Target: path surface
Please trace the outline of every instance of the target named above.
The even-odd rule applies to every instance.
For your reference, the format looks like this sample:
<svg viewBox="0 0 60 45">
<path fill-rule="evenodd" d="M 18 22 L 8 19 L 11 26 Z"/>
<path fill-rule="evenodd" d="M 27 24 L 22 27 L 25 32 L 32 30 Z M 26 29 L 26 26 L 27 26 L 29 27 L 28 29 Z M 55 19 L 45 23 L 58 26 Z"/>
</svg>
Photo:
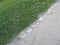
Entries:
<svg viewBox="0 0 60 45">
<path fill-rule="evenodd" d="M 40 21 L 38 25 L 37 23 L 37 25 L 33 30 L 32 32 L 26 34 L 28 35 L 23 39 L 21 41 L 18 37 L 18 41 L 14 41 L 10 44 L 8 45 L 60 45 L 60 1 L 56 4 L 56 8 L 55 6 L 53 10 L 52 8 L 52 10 L 49 15 L 48 13 L 47 15 L 41 23 Z"/>
</svg>

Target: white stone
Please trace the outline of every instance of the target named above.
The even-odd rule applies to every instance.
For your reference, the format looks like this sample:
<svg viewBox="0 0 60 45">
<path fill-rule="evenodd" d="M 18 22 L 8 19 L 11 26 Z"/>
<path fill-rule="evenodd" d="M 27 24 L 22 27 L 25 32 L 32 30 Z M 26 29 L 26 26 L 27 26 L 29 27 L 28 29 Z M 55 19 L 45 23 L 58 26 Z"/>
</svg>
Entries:
<svg viewBox="0 0 60 45">
<path fill-rule="evenodd" d="M 38 25 L 35 24 L 30 27 L 34 28 Z"/>
<path fill-rule="evenodd" d="M 25 38 L 26 34 L 25 34 L 21 36 L 21 38 Z"/>
<path fill-rule="evenodd" d="M 32 31 L 32 29 L 28 29 L 27 31 L 28 33 Z"/>
<path fill-rule="evenodd" d="M 56 4 L 52 6 L 51 5 L 50 9 L 48 9 L 47 13 L 48 15 L 51 11 L 56 5 Z"/>
<path fill-rule="evenodd" d="M 41 21 L 45 18 L 41 17 L 37 20 Z"/>
</svg>

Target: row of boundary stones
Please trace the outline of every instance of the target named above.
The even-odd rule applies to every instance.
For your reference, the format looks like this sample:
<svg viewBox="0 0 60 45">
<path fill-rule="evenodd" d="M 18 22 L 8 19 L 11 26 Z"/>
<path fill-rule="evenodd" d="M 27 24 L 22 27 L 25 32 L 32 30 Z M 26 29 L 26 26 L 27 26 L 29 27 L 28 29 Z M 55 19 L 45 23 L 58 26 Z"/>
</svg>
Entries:
<svg viewBox="0 0 60 45">
<path fill-rule="evenodd" d="M 26 33 L 25 34 L 21 36 L 21 38 L 25 38 L 26 34 L 27 33 L 28 33 L 32 32 L 33 28 L 35 28 L 37 25 L 38 24 L 40 23 L 38 22 L 35 24 L 33 24 L 29 26 L 26 30 Z M 54 3 L 56 4 L 52 5 L 44 15 L 45 16 L 40 16 L 40 18 L 38 18 L 38 21 L 41 21 L 39 22 L 43 21 L 44 17 L 46 17 L 46 14 L 47 16 L 56 5 L 58 3 Z"/>
</svg>

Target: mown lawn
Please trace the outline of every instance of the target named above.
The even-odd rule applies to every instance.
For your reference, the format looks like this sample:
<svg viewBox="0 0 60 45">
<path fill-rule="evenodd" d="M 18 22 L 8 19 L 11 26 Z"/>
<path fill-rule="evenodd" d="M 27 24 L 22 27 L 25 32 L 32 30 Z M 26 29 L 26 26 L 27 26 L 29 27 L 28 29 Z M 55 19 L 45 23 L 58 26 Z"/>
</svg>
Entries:
<svg viewBox="0 0 60 45">
<path fill-rule="evenodd" d="M 12 40 L 10 39 L 14 39 L 12 38 L 14 37 L 25 28 L 31 24 L 31 23 L 37 19 L 38 14 L 46 10 L 55 0 L 0 0 L 0 45 L 4 45 L 8 42 Z"/>
</svg>

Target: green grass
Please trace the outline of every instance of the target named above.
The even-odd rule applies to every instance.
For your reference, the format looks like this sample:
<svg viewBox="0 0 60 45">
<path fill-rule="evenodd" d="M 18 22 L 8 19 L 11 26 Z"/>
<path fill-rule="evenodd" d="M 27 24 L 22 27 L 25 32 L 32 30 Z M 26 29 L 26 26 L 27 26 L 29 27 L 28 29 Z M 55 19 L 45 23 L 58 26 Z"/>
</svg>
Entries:
<svg viewBox="0 0 60 45">
<path fill-rule="evenodd" d="M 8 42 L 12 40 L 10 39 L 13 39 L 14 35 L 15 36 L 25 28 L 31 24 L 31 23 L 37 19 L 38 14 L 46 10 L 55 0 L 0 0 L 0 45 L 4 45 Z"/>
</svg>

